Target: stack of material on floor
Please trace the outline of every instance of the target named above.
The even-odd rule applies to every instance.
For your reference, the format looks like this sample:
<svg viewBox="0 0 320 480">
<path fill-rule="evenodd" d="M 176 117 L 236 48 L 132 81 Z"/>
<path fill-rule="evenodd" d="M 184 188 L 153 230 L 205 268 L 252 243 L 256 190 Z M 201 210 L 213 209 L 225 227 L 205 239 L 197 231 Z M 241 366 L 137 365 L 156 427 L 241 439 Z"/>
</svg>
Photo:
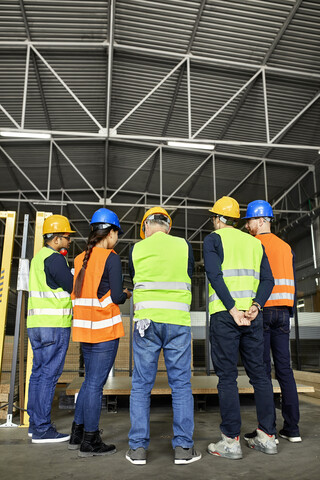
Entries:
<svg viewBox="0 0 320 480">
<path fill-rule="evenodd" d="M 303 394 L 311 397 L 320 398 L 320 373 L 316 373 L 304 371 L 300 371 L 294 370 L 294 376 L 297 384 L 301 384 L 311 386 L 315 387 L 314 388 L 314 392 L 309 392 Z"/>
<path fill-rule="evenodd" d="M 124 326 L 125 336 L 120 338 L 119 347 L 114 366 L 115 372 L 115 376 L 128 376 L 129 372 L 129 358 L 130 336 L 130 316 L 122 316 L 123 326 Z M 161 351 L 159 358 L 158 367 L 158 371 L 157 376 L 166 376 L 166 368 L 163 355 L 163 351 Z M 193 372 L 193 345 L 191 342 L 192 356 L 191 367 Z M 133 358 L 132 360 L 132 368 L 133 366 Z"/>
<path fill-rule="evenodd" d="M 0 385 L 0 419 L 2 420 L 7 418 L 8 408 L 9 393 L 10 389 L 10 384 L 6 384 L 2 383 Z M 13 409 L 13 415 L 17 410 L 14 406 Z"/>
<path fill-rule="evenodd" d="M 70 342 L 65 361 L 64 369 L 57 383 L 70 383 L 75 378 L 79 377 L 80 359 L 80 342 L 73 342 L 71 339 Z"/>
<path fill-rule="evenodd" d="M 3 354 L 2 368 L 1 379 L 1 383 L 8 384 L 10 384 L 11 371 L 12 365 L 13 350 L 14 336 L 5 335 Z M 19 357 L 19 352 L 18 354 L 18 359 Z"/>
</svg>

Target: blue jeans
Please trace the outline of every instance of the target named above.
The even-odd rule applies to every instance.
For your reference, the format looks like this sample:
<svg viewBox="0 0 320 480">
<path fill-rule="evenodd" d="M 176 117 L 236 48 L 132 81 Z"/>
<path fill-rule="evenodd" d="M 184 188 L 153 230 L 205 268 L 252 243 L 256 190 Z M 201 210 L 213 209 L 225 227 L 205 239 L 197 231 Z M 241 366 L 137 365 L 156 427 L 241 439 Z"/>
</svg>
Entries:
<svg viewBox="0 0 320 480">
<path fill-rule="evenodd" d="M 238 326 L 227 311 L 212 314 L 210 320 L 210 330 L 211 352 L 216 374 L 219 378 L 218 391 L 222 422 L 220 426 L 221 430 L 226 436 L 234 438 L 240 434 L 241 425 L 240 404 L 237 383 L 238 369 L 237 371 L 238 353 L 240 352 L 241 358 L 247 374 L 253 387 L 259 428 L 268 434 L 275 434 L 275 412 L 272 381 L 267 377 L 263 361 L 263 350 L 264 346 L 263 333 L 263 324 L 262 313 L 248 326 Z"/>
<path fill-rule="evenodd" d="M 28 334 L 33 352 L 33 361 L 32 372 L 30 377 L 28 399 L 27 411 L 30 418 L 30 425 L 39 432 L 47 431 L 51 425 L 51 410 L 56 384 L 63 370 L 65 358 L 69 343 L 70 335 L 70 328 L 39 327 L 28 328 Z"/>
<path fill-rule="evenodd" d="M 103 387 L 107 379 L 114 362 L 117 352 L 119 343 L 119 339 L 109 341 L 91 344 L 92 343 L 81 343 L 81 346 L 84 359 L 85 369 L 85 379 L 82 385 L 77 399 L 74 420 L 76 424 L 84 424 L 84 430 L 87 432 L 96 432 L 99 428 L 99 422 L 101 411 L 101 407 L 103 391 Z"/>
<path fill-rule="evenodd" d="M 284 430 L 294 436 L 299 436 L 299 403 L 296 385 L 291 365 L 290 350 L 289 351 L 290 319 L 289 311 L 287 307 L 268 307 L 263 310 L 264 340 L 264 361 L 267 374 L 271 379 L 271 370 L 270 347 L 273 357 L 276 377 L 280 385 L 282 397 L 282 414 L 284 421 Z"/>
<path fill-rule="evenodd" d="M 173 435 L 172 445 L 174 449 L 177 445 L 187 448 L 193 447 L 194 413 L 194 407 L 191 384 L 191 327 L 151 322 L 149 327 L 145 332 L 145 337 L 140 337 L 138 330 L 134 328 L 133 341 L 134 367 L 132 381 L 132 387 L 130 399 L 130 410 L 131 428 L 129 434 L 129 442 L 130 448 L 135 449 L 142 447 L 147 449 L 150 441 L 150 396 L 156 377 L 159 355 L 162 347 L 166 366 L 169 385 L 172 391 L 173 423 Z"/>
</svg>

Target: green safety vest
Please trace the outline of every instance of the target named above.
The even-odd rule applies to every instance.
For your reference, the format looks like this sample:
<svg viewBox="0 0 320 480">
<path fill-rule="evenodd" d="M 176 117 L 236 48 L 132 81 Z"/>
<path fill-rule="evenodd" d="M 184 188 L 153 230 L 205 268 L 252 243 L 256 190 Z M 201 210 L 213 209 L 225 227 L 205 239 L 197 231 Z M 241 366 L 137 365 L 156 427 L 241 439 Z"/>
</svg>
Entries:
<svg viewBox="0 0 320 480">
<path fill-rule="evenodd" d="M 28 305 L 27 328 L 44 327 L 61 327 L 65 328 L 71 326 L 72 316 L 72 303 L 70 294 L 61 288 L 53 289 L 48 286 L 46 282 L 46 275 L 44 269 L 44 261 L 51 255 L 60 253 L 44 246 L 35 256 L 31 262 L 29 278 L 29 292 Z"/>
<path fill-rule="evenodd" d="M 190 312 L 191 298 L 191 280 L 188 274 L 188 257 L 189 251 L 187 242 L 183 239 L 160 232 L 156 233 L 136 244 L 133 249 L 132 258 L 135 274 L 133 281 L 134 285 L 133 297 L 134 307 L 134 320 L 149 319 L 155 322 L 187 326 L 191 326 Z"/>
<path fill-rule="evenodd" d="M 263 250 L 260 242 L 252 236 L 234 228 L 224 228 L 214 232 L 220 236 L 222 243 L 224 255 L 224 259 L 221 267 L 224 281 L 232 297 L 235 301 L 235 305 L 238 310 L 245 310 L 249 309 L 256 294 L 260 281 L 260 267 L 263 254 Z M 214 290 L 209 281 L 209 315 L 222 311 L 226 311 L 226 308 Z"/>
</svg>

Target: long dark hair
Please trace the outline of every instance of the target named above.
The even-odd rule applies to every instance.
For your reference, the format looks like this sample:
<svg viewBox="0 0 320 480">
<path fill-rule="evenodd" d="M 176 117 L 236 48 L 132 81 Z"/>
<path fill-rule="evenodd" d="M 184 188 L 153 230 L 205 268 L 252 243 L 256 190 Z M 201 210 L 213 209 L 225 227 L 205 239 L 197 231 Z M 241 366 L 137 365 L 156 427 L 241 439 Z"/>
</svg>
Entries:
<svg viewBox="0 0 320 480">
<path fill-rule="evenodd" d="M 84 279 L 85 273 L 87 266 L 93 247 L 102 240 L 109 234 L 111 230 L 117 230 L 116 226 L 111 226 L 105 229 L 92 229 L 89 235 L 88 239 L 85 253 L 82 266 L 75 281 L 73 292 L 76 298 L 80 298 Z"/>
</svg>

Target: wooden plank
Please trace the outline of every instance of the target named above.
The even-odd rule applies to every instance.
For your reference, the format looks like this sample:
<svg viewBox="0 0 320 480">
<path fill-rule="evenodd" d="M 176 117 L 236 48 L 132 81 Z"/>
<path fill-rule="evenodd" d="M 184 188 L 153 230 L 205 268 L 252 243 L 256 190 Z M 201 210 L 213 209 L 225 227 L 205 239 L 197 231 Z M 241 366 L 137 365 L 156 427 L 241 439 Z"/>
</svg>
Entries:
<svg viewBox="0 0 320 480">
<path fill-rule="evenodd" d="M 302 383 L 306 382 L 308 385 L 310 381 L 311 383 L 312 384 L 316 383 L 320 385 L 320 373 L 309 372 L 303 371 L 299 371 L 295 370 L 293 371 L 295 379 L 301 382 Z"/>
<path fill-rule="evenodd" d="M 9 394 L 10 390 L 10 384 L 0 384 L 0 393 L 5 393 Z"/>
<path fill-rule="evenodd" d="M 109 377 L 103 389 L 103 395 L 130 395 L 131 387 L 131 377 Z M 217 394 L 218 392 L 217 388 L 218 378 L 215 376 L 197 376 L 191 378 L 191 382 L 193 394 Z M 157 377 L 151 393 L 153 395 L 170 395 L 171 391 L 166 377 Z M 250 384 L 247 376 L 238 376 L 238 389 L 240 394 L 251 393 L 255 392 Z M 77 377 L 67 386 L 66 393 L 68 395 L 74 395 L 79 392 L 81 386 L 84 379 L 83 377 Z M 297 385 L 298 391 L 301 392 L 314 392 L 314 387 Z M 274 393 L 281 393 L 278 382 L 276 380 L 272 380 Z"/>
<path fill-rule="evenodd" d="M 7 404 L 8 400 L 8 394 L 6 393 L 0 393 L 0 402 L 4 403 L 5 401 Z"/>
</svg>

